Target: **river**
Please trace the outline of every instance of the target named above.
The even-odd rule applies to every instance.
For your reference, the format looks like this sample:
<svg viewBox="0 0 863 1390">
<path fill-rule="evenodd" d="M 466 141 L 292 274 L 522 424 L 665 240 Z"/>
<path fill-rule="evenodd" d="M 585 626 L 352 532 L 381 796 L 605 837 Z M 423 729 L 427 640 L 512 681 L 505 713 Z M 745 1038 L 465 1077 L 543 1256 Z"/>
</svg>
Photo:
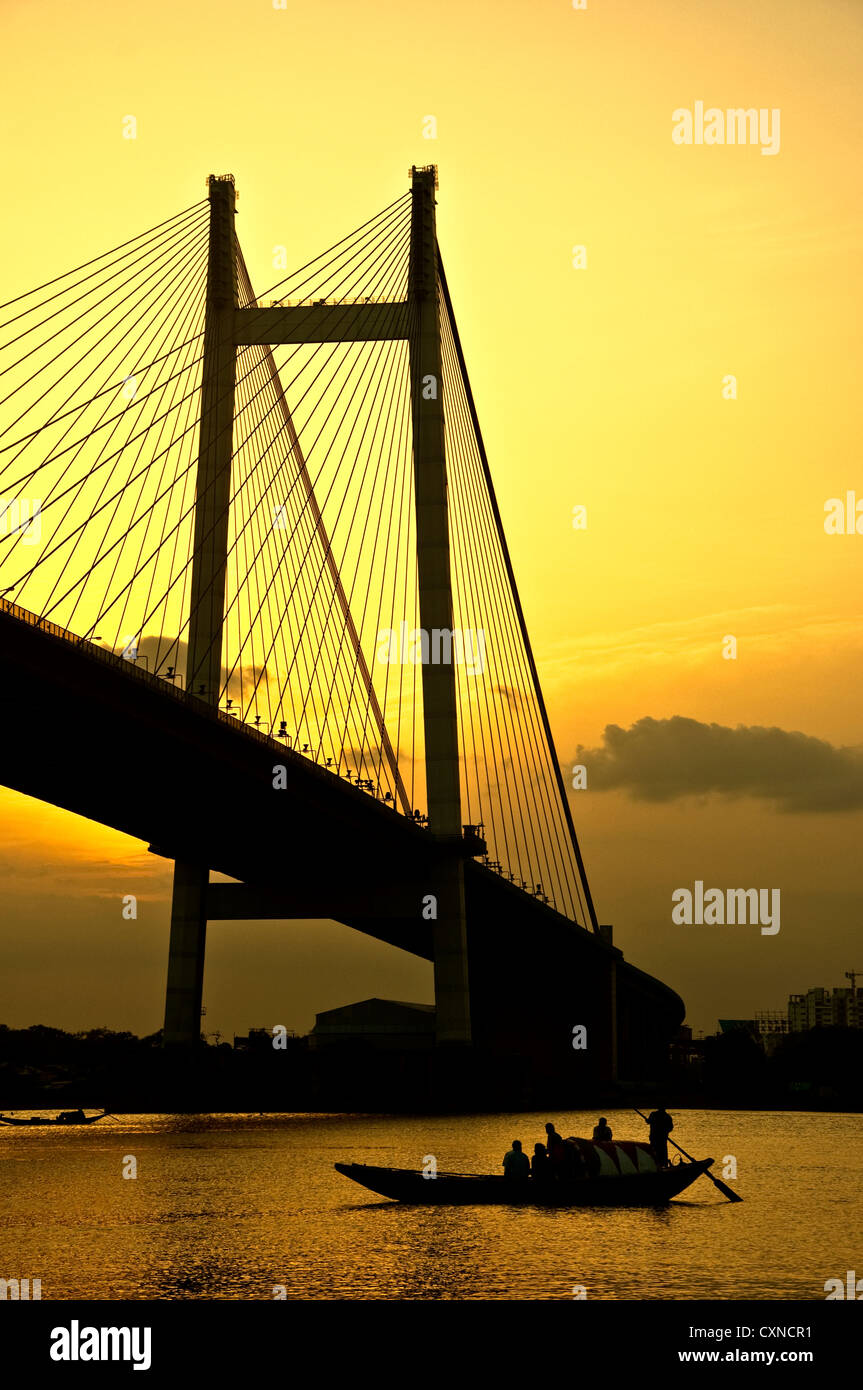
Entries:
<svg viewBox="0 0 863 1390">
<path fill-rule="evenodd" d="M 373 1196 L 333 1170 L 337 1160 L 419 1168 L 433 1154 L 440 1170 L 496 1172 L 512 1138 L 520 1138 L 529 1153 L 550 1117 L 561 1134 L 590 1135 L 595 1113 L 410 1117 L 339 1115 L 129 1115 L 81 1129 L 0 1129 L 0 1278 L 40 1278 L 42 1299 L 268 1300 L 280 1295 L 305 1300 L 571 1300 L 580 1285 L 588 1298 L 606 1300 L 825 1299 L 824 1282 L 863 1265 L 859 1229 L 863 1128 L 858 1115 L 775 1112 L 677 1111 L 673 1136 L 695 1157 L 714 1156 L 719 1177 L 727 1156 L 735 1157 L 742 1204 L 729 1204 L 705 1177 L 664 1209 L 410 1208 Z M 644 1124 L 631 1111 L 607 1111 L 616 1138 L 643 1138 Z"/>
</svg>

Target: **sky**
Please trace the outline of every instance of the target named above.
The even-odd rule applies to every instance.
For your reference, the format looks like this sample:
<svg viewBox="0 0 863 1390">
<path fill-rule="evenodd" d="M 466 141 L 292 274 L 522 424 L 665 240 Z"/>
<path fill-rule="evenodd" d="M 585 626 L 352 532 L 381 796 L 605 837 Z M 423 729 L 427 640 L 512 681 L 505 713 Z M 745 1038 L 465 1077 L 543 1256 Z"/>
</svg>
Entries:
<svg viewBox="0 0 863 1390">
<path fill-rule="evenodd" d="M 679 990 L 696 1030 L 785 1005 L 789 992 L 844 984 L 843 972 L 862 966 L 860 873 L 863 640 L 859 621 L 863 536 L 825 533 L 825 502 L 863 489 L 860 442 L 861 140 L 859 97 L 863 12 L 854 0 L 730 0 L 720 8 L 675 0 L 568 3 L 305 3 L 252 0 L 144 0 L 137 5 L 6 0 L 0 22 L 5 58 L 0 98 L 7 200 L 0 232 L 3 301 L 203 199 L 207 174 L 233 172 L 240 192 L 238 230 L 254 283 L 270 284 L 274 245 L 297 267 L 406 191 L 410 164 L 439 165 L 438 232 L 506 532 L 562 765 L 587 767 L 587 787 L 570 795 L 594 899 L 628 958 Z M 170 892 L 169 866 L 131 839 L 7 791 L 0 791 L 3 928 L 0 932 L 0 1021 L 155 1031 L 162 1019 Z M 213 924 L 208 939 L 204 1029 L 226 1035 L 276 1023 L 305 1032 L 318 1011 L 374 995 L 431 1001 L 431 967 L 332 923 Z M 681 927 L 671 922 L 671 893 L 700 879 L 708 886 L 781 888 L 782 929 Z M 755 144 L 675 144 L 673 113 L 696 105 L 780 112 L 776 153 Z M 137 921 L 122 918 L 121 898 L 139 897 Z M 585 508 L 586 527 L 573 527 L 573 507 Z"/>
</svg>

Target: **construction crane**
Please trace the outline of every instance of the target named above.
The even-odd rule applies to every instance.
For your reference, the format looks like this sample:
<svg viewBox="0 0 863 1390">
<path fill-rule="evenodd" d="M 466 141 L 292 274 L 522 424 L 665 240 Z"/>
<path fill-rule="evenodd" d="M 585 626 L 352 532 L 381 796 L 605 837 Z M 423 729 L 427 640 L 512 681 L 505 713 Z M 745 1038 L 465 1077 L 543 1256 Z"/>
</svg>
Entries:
<svg viewBox="0 0 863 1390">
<path fill-rule="evenodd" d="M 853 971 L 845 972 L 845 978 L 849 979 L 851 983 L 851 989 L 854 993 L 856 984 L 856 980 L 859 976 L 863 977 L 863 970 Z"/>
</svg>

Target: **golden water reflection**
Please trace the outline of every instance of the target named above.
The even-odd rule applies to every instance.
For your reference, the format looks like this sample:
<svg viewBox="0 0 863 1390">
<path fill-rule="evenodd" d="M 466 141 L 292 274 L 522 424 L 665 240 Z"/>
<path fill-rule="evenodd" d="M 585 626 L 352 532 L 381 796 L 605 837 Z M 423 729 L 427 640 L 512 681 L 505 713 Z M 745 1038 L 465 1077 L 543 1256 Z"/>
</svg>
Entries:
<svg viewBox="0 0 863 1390">
<path fill-rule="evenodd" d="M 0 1278 L 42 1278 L 42 1299 L 272 1299 L 282 1287 L 289 1299 L 572 1299 L 575 1285 L 584 1285 L 589 1299 L 823 1299 L 825 1282 L 860 1264 L 855 1236 L 863 1142 L 859 1117 L 851 1115 L 688 1111 L 675 1113 L 675 1135 L 695 1156 L 713 1155 L 719 1175 L 726 1155 L 736 1157 L 743 1204 L 729 1205 L 704 1178 L 665 1209 L 411 1208 L 376 1198 L 334 1171 L 338 1159 L 418 1168 L 433 1153 L 441 1170 L 496 1172 L 513 1136 L 530 1150 L 550 1117 L 563 1134 L 590 1134 L 594 1113 L 441 1117 L 133 1115 L 80 1130 L 0 1129 Z M 631 1112 L 607 1112 L 616 1137 L 641 1137 L 641 1122 Z M 130 1156 L 137 1162 L 137 1178 L 122 1178 Z"/>
</svg>

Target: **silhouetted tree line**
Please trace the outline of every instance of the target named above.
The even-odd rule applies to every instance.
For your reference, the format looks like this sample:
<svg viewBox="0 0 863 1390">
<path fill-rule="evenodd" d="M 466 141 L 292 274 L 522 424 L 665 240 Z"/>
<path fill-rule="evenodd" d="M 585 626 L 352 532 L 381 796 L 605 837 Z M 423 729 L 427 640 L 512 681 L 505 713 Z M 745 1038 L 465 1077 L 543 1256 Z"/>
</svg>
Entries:
<svg viewBox="0 0 863 1390">
<path fill-rule="evenodd" d="M 672 1106 L 718 1106 L 732 1108 L 863 1109 L 863 1030 L 832 1028 L 787 1036 L 770 1056 L 746 1030 L 702 1039 L 698 1068 L 672 1066 L 649 1087 L 606 1086 L 581 1093 L 518 1059 L 472 1052 L 469 1058 L 450 1059 L 432 1052 L 377 1051 L 369 1046 L 333 1046 L 315 1052 L 304 1038 L 288 1038 L 286 1049 L 275 1049 L 265 1037 L 244 1050 L 205 1042 L 180 1054 L 162 1048 L 159 1032 L 144 1038 L 99 1027 L 75 1033 L 40 1025 L 18 1030 L 0 1025 L 0 1111 L 78 1107 L 134 1112 L 210 1111 L 419 1110 L 440 1104 L 446 1109 L 529 1109 L 548 1104 L 578 1108 L 620 1100 L 631 1092 L 646 1100 L 654 1091 Z"/>
</svg>

